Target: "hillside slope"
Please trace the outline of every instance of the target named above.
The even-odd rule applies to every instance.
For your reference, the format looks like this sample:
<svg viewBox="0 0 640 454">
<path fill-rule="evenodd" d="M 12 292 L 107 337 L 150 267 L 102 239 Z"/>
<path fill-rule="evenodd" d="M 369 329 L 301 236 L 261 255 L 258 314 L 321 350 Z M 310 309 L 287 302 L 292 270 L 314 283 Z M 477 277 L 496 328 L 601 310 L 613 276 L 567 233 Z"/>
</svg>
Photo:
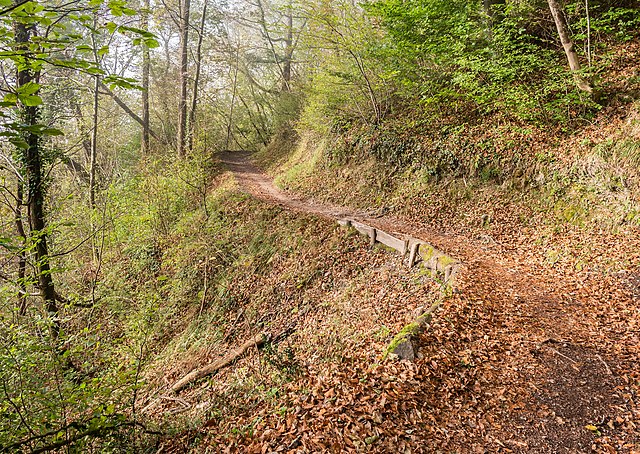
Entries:
<svg viewBox="0 0 640 454">
<path fill-rule="evenodd" d="M 188 436 L 203 439 L 199 446 L 242 452 L 298 451 L 363 452 L 433 452 L 444 450 L 466 452 L 588 452 L 635 452 L 639 447 L 638 371 L 635 366 L 638 354 L 638 306 L 637 275 L 631 271 L 599 273 L 589 266 L 579 272 L 558 269 L 538 259 L 537 253 L 523 254 L 522 236 L 510 244 L 487 241 L 487 235 L 439 234 L 415 219 L 380 216 L 369 221 L 419 236 L 458 256 L 466 264 L 457 293 L 448 299 L 421 340 L 420 358 L 414 363 L 376 362 L 383 350 L 379 343 L 364 344 L 355 356 L 352 348 L 337 348 L 334 361 L 317 363 L 312 360 L 305 371 L 274 392 L 272 403 L 260 402 L 231 418 L 222 416 L 204 423 Z M 322 211 L 318 204 L 278 192 L 263 176 L 255 186 L 259 170 L 235 160 L 231 165 L 239 180 L 255 196 L 296 210 L 342 216 L 346 210 L 335 207 Z M 350 299 L 388 315 L 389 304 L 408 312 L 424 301 L 387 299 L 395 285 L 387 280 L 380 282 L 379 269 L 349 294 Z M 305 314 L 306 323 L 315 323 L 317 314 Z M 301 341 L 294 336 L 290 341 L 293 348 Z M 408 272 L 400 267 L 396 279 Z M 360 329 L 359 323 L 347 329 Z M 371 291 L 381 285 L 377 294 Z"/>
<path fill-rule="evenodd" d="M 357 266 L 351 248 L 345 256 L 337 245 L 331 259 L 316 248 L 309 255 L 329 267 L 300 288 L 309 310 L 296 313 L 297 327 L 284 344 L 305 367 L 277 382 L 265 396 L 234 392 L 240 370 L 243 383 L 249 383 L 246 364 L 265 364 L 265 352 L 242 360 L 214 381 L 181 395 L 191 413 L 202 405 L 210 411 L 192 430 L 166 442 L 174 451 L 281 452 L 606 452 L 640 452 L 640 374 L 637 364 L 640 353 L 640 183 L 637 178 L 640 135 L 638 103 L 633 101 L 633 87 L 617 87 L 633 64 L 627 57 L 638 53 L 638 41 L 617 48 L 619 63 L 608 75 L 607 87 L 627 97 L 612 96 L 590 124 L 566 129 L 527 125 L 499 113 L 475 122 L 443 117 L 443 124 L 407 126 L 407 117 L 392 117 L 371 128 L 355 124 L 336 130 L 312 131 L 302 124 L 285 129 L 250 163 L 247 154 L 222 156 L 239 187 L 261 201 L 259 207 L 277 206 L 281 217 L 320 229 L 336 242 L 343 233 L 324 220 L 352 216 L 389 231 L 396 231 L 420 238 L 463 261 L 456 292 L 446 299 L 419 341 L 419 355 L 415 362 L 381 360 L 387 345 L 416 309 L 437 298 L 437 283 L 419 271 L 404 268 L 399 259 L 356 238 Z M 335 329 L 317 309 L 319 303 L 331 313 L 340 313 L 347 304 L 352 317 L 340 334 L 359 342 L 330 344 Z M 342 290 L 329 292 L 336 268 L 326 260 L 335 260 L 340 270 L 351 270 Z M 230 414 L 210 414 L 218 396 L 239 401 Z M 267 271 L 270 278 L 259 285 L 277 287 L 287 268 Z M 247 289 L 245 301 L 264 291 L 246 286 L 247 275 L 236 275 L 238 287 Z M 165 415 L 174 404 L 165 403 Z M 286 327 L 279 321 L 274 332 Z M 306 251 L 309 243 L 297 242 Z"/>
</svg>

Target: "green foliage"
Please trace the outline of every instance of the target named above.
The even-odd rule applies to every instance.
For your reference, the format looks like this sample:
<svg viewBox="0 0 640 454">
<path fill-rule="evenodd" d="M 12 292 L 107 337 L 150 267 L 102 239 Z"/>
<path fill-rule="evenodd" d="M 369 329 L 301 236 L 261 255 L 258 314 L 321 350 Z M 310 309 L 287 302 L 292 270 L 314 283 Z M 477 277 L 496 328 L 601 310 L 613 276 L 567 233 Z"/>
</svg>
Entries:
<svg viewBox="0 0 640 454">
<path fill-rule="evenodd" d="M 4 314 L 0 317 L 1 348 L 0 361 L 0 416 L 0 449 L 15 450 L 19 448 L 33 450 L 44 446 L 67 445 L 67 440 L 77 438 L 73 444 L 79 449 L 92 443 L 92 439 L 82 435 L 86 434 L 95 437 L 119 436 L 123 447 L 126 443 L 122 432 L 126 418 L 122 412 L 129 404 L 129 394 L 132 388 L 131 379 L 126 370 L 115 373 L 105 373 L 89 361 L 90 351 L 98 346 L 84 343 L 93 339 L 94 331 L 88 329 L 73 335 L 61 334 L 69 347 L 62 353 L 58 351 L 57 342 L 48 337 L 50 321 L 34 312 L 30 314 L 30 324 L 16 324 Z"/>
<path fill-rule="evenodd" d="M 108 17 L 132 16 L 137 14 L 136 10 L 128 6 L 128 2 L 124 0 L 96 1 L 83 1 L 69 9 L 67 5 L 61 7 L 43 2 L 27 1 L 5 9 L 0 19 L 0 44 L 3 50 L 0 54 L 0 61 L 12 65 L 14 70 L 28 72 L 34 80 L 20 86 L 8 86 L 0 107 L 0 117 L 3 127 L 2 135 L 6 137 L 19 149 L 24 149 L 26 144 L 25 133 L 34 133 L 43 137 L 61 135 L 63 131 L 44 124 L 28 124 L 28 131 L 18 118 L 22 107 L 45 107 L 40 92 L 52 81 L 47 77 L 35 77 L 45 71 L 57 68 L 90 75 L 105 76 L 105 82 L 112 87 L 137 88 L 135 80 L 115 74 L 107 74 L 93 56 L 94 48 L 86 42 L 90 36 L 96 37 L 120 33 L 129 36 L 135 45 L 143 44 L 153 47 L 158 45 L 153 35 L 147 31 L 105 20 Z M 94 50 L 98 56 L 104 56 L 110 50 L 106 45 Z M 28 36 L 18 36 L 18 24 L 26 28 Z"/>
<path fill-rule="evenodd" d="M 311 59 L 321 62 L 309 74 L 305 86 L 304 108 L 301 116 L 300 125 L 318 132 L 327 132 L 332 125 L 356 122 L 379 125 L 388 109 L 389 96 L 393 87 L 389 85 L 382 66 L 385 62 L 377 58 L 375 52 L 381 37 L 380 29 L 360 8 L 353 8 L 350 3 L 339 0 L 332 2 L 309 3 L 306 15 L 311 18 L 308 33 L 310 37 L 305 43 Z"/>
<path fill-rule="evenodd" d="M 492 18 L 483 13 L 480 2 L 446 2 L 438 0 L 410 3 L 389 0 L 372 3 L 367 9 L 380 19 L 388 31 L 386 50 L 379 56 L 389 61 L 389 77 L 398 81 L 404 95 L 410 102 L 417 97 L 425 107 L 437 115 L 444 109 L 449 110 L 458 106 L 469 114 L 484 114 L 499 111 L 536 123 L 564 122 L 572 118 L 572 111 L 583 114 L 596 106 L 591 100 L 578 94 L 564 66 L 560 64 L 556 53 L 550 50 L 527 27 L 532 15 L 540 12 L 516 5 L 494 5 Z"/>
<path fill-rule="evenodd" d="M 574 32 L 573 39 L 586 42 L 589 33 L 594 37 L 612 37 L 617 40 L 622 41 L 629 41 L 638 35 L 638 30 L 640 27 L 640 10 L 636 8 L 624 6 L 614 6 L 604 5 L 597 2 L 589 5 L 589 19 L 587 15 L 584 2 L 573 2 L 567 5 L 567 11 L 570 16 L 570 22 Z"/>
</svg>

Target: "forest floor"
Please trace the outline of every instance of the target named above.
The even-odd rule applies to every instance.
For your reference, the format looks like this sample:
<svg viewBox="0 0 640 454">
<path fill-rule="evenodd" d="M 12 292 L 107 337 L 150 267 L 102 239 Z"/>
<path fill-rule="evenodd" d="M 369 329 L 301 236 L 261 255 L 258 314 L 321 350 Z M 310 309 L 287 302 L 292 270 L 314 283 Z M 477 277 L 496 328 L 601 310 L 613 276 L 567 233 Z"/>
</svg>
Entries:
<svg viewBox="0 0 640 454">
<path fill-rule="evenodd" d="M 351 217 L 391 232 L 400 232 L 424 240 L 464 262 L 456 293 L 447 300 L 421 339 L 421 356 L 415 363 L 393 362 L 367 371 L 367 380 L 357 380 L 353 370 L 335 370 L 330 377 L 314 384 L 311 395 L 297 397 L 296 411 L 285 418 L 277 415 L 263 415 L 254 436 L 236 437 L 230 451 L 247 452 L 514 452 L 544 453 L 613 452 L 640 453 L 640 273 L 636 268 L 605 274 L 591 270 L 553 269 L 539 264 L 531 250 L 537 247 L 526 234 L 501 235 L 497 242 L 493 237 L 466 232 L 441 234 L 433 225 L 420 224 L 419 217 L 401 218 L 322 204 L 277 189 L 270 178 L 251 163 L 248 153 L 226 153 L 220 158 L 234 174 L 242 188 L 256 197 L 289 210 L 335 219 Z M 360 425 L 377 433 L 359 444 L 346 434 L 357 433 Z M 614 237 L 602 237 L 604 248 L 622 249 Z M 639 245 L 625 243 L 622 248 L 637 256 Z"/>
</svg>

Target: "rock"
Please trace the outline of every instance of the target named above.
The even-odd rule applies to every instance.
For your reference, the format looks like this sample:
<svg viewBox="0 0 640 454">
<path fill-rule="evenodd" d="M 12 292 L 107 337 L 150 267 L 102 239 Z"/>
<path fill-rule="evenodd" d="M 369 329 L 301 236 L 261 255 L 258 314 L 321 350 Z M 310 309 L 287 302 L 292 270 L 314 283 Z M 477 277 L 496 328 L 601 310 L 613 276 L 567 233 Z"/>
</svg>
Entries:
<svg viewBox="0 0 640 454">
<path fill-rule="evenodd" d="M 397 355 L 400 360 L 405 360 L 414 361 L 416 356 L 415 357 L 415 352 L 413 344 L 409 338 L 405 340 L 400 342 L 396 345 L 391 353 Z"/>
</svg>

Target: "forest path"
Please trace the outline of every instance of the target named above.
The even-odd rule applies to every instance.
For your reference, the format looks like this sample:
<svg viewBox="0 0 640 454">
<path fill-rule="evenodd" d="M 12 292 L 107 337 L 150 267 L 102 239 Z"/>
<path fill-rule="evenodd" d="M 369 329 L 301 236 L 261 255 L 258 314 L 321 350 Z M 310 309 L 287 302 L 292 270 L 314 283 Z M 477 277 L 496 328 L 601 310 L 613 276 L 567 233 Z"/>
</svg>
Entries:
<svg viewBox="0 0 640 454">
<path fill-rule="evenodd" d="M 293 211 L 313 214 L 330 219 L 351 218 L 389 232 L 398 232 L 424 240 L 463 262 L 457 293 L 450 299 L 422 339 L 424 358 L 417 365 L 431 383 L 421 387 L 413 398 L 429 402 L 423 425 L 412 416 L 416 431 L 413 435 L 434 444 L 421 451 L 433 452 L 440 448 L 471 452 L 526 452 L 549 453 L 606 452 L 635 452 L 640 448 L 639 417 L 634 386 L 629 387 L 629 365 L 637 351 L 627 335 L 614 329 L 603 331 L 602 326 L 614 326 L 620 322 L 613 313 L 604 315 L 613 318 L 610 323 L 593 307 L 606 301 L 607 295 L 585 294 L 583 277 L 550 275 L 549 269 L 523 262 L 517 251 L 481 238 L 471 238 L 464 235 L 446 235 L 428 230 L 418 222 L 322 204 L 285 193 L 274 186 L 272 179 L 251 163 L 249 153 L 226 152 L 219 157 L 234 174 L 241 187 L 255 197 Z"/>
</svg>

